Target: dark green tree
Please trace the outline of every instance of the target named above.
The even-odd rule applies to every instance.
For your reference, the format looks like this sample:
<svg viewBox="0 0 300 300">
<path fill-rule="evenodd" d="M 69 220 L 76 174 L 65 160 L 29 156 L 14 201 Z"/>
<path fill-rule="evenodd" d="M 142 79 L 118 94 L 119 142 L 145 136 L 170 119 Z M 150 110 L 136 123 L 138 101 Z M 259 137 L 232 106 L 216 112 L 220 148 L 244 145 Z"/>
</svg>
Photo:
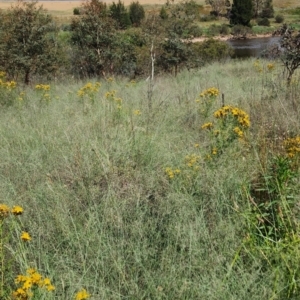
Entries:
<svg viewBox="0 0 300 300">
<path fill-rule="evenodd" d="M 234 25 L 238 25 L 249 26 L 252 18 L 253 12 L 253 5 L 252 0 L 233 0 L 233 2 L 230 14 L 230 24 Z"/>
<path fill-rule="evenodd" d="M 105 3 L 99 0 L 91 0 L 93 1 L 82 3 L 81 12 L 80 16 L 73 19 L 71 23 L 71 40 L 73 52 L 72 59 L 73 71 L 81 76 L 95 76 L 102 75 L 105 71 L 113 69 L 114 47 L 115 32 L 116 32 L 114 20 L 109 17 L 108 11 Z"/>
<path fill-rule="evenodd" d="M 185 42 L 178 38 L 174 37 L 175 38 L 170 38 L 162 42 L 161 46 L 162 52 L 158 60 L 159 65 L 166 71 L 170 72 L 177 76 L 180 67 L 186 62 L 187 62 L 190 55 L 189 47 L 189 43 Z"/>
<path fill-rule="evenodd" d="M 131 24 L 131 22 L 129 14 L 126 8 L 125 7 L 124 3 L 123 3 L 119 0 L 118 3 L 113 2 L 113 3 L 109 8 L 111 18 L 115 20 L 117 23 L 120 29 L 124 29 L 128 28 Z"/>
<path fill-rule="evenodd" d="M 29 84 L 32 75 L 37 74 L 48 74 L 53 73 L 59 69 L 61 53 L 57 39 L 58 30 L 54 25 L 52 17 L 36 1 L 32 2 L 19 1 L 6 11 L 1 11 L 0 16 L 0 63 L 2 68 L 12 77 L 16 78 L 19 76 L 23 76 L 25 84 Z"/>
<path fill-rule="evenodd" d="M 166 20 L 168 18 L 168 14 L 166 9 L 165 6 L 162 6 L 160 11 L 159 15 L 162 20 Z"/>
<path fill-rule="evenodd" d="M 138 2 L 132 2 L 129 7 L 129 16 L 132 24 L 137 27 L 140 26 L 140 25 L 142 21 L 145 17 L 145 11 L 142 5 L 137 1 Z"/>
</svg>

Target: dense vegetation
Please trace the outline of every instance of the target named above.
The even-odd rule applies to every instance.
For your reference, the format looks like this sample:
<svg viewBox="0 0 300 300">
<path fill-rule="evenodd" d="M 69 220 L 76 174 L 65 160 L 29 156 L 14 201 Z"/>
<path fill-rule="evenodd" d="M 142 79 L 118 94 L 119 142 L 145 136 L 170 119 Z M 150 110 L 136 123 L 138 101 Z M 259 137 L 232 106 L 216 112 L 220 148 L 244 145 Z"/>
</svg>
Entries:
<svg viewBox="0 0 300 300">
<path fill-rule="evenodd" d="M 120 1 L 109 7 L 104 3 L 94 0 L 82 5 L 65 31 L 59 31 L 48 14 L 35 3 L 20 2 L 10 12 L 1 12 L 0 57 L 3 68 L 0 73 L 0 143 L 1 169 L 0 186 L 2 198 L 0 202 L 0 298 L 5 300 L 100 299 L 278 299 L 300 299 L 300 213 L 299 209 L 300 133 L 299 119 L 300 65 L 299 32 L 286 26 L 279 29 L 281 48 L 277 48 L 265 59 L 227 60 L 230 51 L 224 43 L 210 39 L 202 43 L 191 43 L 192 32 L 196 32 L 196 2 L 164 5 L 160 11 L 147 15 L 135 1 L 129 13 Z M 9 44 L 17 48 L 9 52 Z"/>
<path fill-rule="evenodd" d="M 148 77 L 151 67 L 150 48 L 155 56 L 155 74 L 167 72 L 176 75 L 180 70 L 198 68 L 212 61 L 228 58 L 231 53 L 230 47 L 224 42 L 213 40 L 206 41 L 202 43 L 194 43 L 194 38 L 204 34 L 208 36 L 232 34 L 237 37 L 246 37 L 251 31 L 250 26 L 255 18 L 258 25 L 265 27 L 270 25 L 270 18 L 274 17 L 274 9 L 270 0 L 264 0 L 234 1 L 231 6 L 229 1 L 207 1 L 211 6 L 210 15 L 206 15 L 210 21 L 223 19 L 223 23 L 212 24 L 208 28 L 200 25 L 199 21 L 203 20 L 203 7 L 192 0 L 188 0 L 178 3 L 168 2 L 158 10 L 146 10 L 137 2 L 132 2 L 127 9 L 121 1 L 115 2 L 108 6 L 105 2 L 97 0 L 82 3 L 79 8 L 74 9 L 74 15 L 70 24 L 56 25 L 52 16 L 35 2 L 29 2 L 19 1 L 7 11 L 1 11 L 0 32 L 0 60 L 2 68 L 10 79 L 22 80 L 28 85 L 33 78 L 59 78 L 67 76 L 82 78 L 97 76 L 106 77 L 112 75 L 123 75 L 131 78 Z M 279 23 L 285 18 L 281 15 L 276 15 L 275 21 Z"/>
<path fill-rule="evenodd" d="M 61 83 L 39 84 L 33 88 L 12 85 L 2 77 L 1 97 L 11 100 L 11 105 L 1 110 L 1 187 L 2 203 L 9 206 L 20 205 L 24 211 L 20 216 L 9 216 L 5 207 L 1 204 L 1 269 L 5 275 L 0 282 L 3 299 L 8 299 L 11 292 L 22 286 L 28 268 L 35 268 L 43 279 L 50 279 L 51 285 L 31 287 L 37 299 L 72 299 L 77 292 L 86 289 L 93 299 L 249 299 L 297 299 L 299 295 L 299 148 L 299 72 L 295 74 L 288 89 L 280 62 L 259 60 L 213 63 L 197 71 L 183 71 L 176 78 L 166 77 L 155 78 L 149 98 L 149 83 L 110 78 L 98 82 L 74 82 L 67 80 Z M 19 274 L 19 282 L 16 286 L 13 279 Z M 23 230 L 22 241 L 18 239 Z"/>
<path fill-rule="evenodd" d="M 154 46 L 156 74 L 167 71 L 176 75 L 181 68 L 196 68 L 215 59 L 223 59 L 230 56 L 230 49 L 227 44 L 219 41 L 209 41 L 211 49 L 218 48 L 215 56 L 203 57 L 199 47 L 194 47 L 190 41 L 194 37 L 202 34 L 196 23 L 199 5 L 192 1 L 175 4 L 169 4 L 164 7 L 165 14 L 162 18 L 160 13 L 150 14 L 146 17 L 143 7 L 136 1 L 131 4 L 128 11 L 120 1 L 109 6 L 98 0 L 83 3 L 76 11 L 71 23 L 59 30 L 55 25 L 51 16 L 35 2 L 19 2 L 9 10 L 1 12 L 0 33 L 0 63 L 10 79 L 24 78 L 24 82 L 28 85 L 33 75 L 45 75 L 59 78 L 64 75 L 83 78 L 96 76 L 123 75 L 133 78 L 149 75 L 150 48 Z"/>
</svg>

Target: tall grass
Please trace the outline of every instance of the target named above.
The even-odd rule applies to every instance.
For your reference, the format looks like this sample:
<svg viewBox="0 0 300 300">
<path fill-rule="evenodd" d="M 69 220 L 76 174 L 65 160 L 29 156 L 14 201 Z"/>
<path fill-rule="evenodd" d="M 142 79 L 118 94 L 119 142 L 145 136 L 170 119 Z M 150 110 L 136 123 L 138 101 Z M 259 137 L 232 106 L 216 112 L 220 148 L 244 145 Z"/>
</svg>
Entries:
<svg viewBox="0 0 300 300">
<path fill-rule="evenodd" d="M 50 279 L 56 289 L 51 294 L 47 293 L 39 299 L 72 299 L 78 290 L 85 288 L 95 299 L 280 299 L 280 291 L 285 286 L 274 287 L 274 267 L 266 268 L 259 256 L 250 258 L 239 250 L 247 233 L 247 221 L 241 214 L 249 208 L 249 200 L 245 193 L 264 170 L 270 157 L 284 153 L 282 143 L 285 138 L 299 133 L 299 73 L 290 88 L 286 90 L 283 70 L 279 62 L 274 62 L 272 69 L 267 61 L 232 61 L 222 64 L 216 63 L 197 71 L 183 72 L 176 77 L 159 77 L 155 80 L 151 110 L 148 104 L 147 94 L 148 82 L 142 81 L 129 83 L 124 79 L 102 80 L 99 90 L 81 98 L 77 93 L 87 82 L 71 82 L 67 84 L 51 83 L 50 101 L 43 101 L 40 92 L 33 88 L 24 88 L 24 99 L 1 109 L 0 144 L 1 170 L 0 188 L 3 202 L 11 206 L 17 204 L 23 206 L 22 224 L 32 237 L 23 253 L 12 253 L 14 263 L 11 278 L 32 266 Z M 220 108 L 222 93 L 226 104 L 239 107 L 250 115 L 251 124 L 245 144 L 236 140 L 217 157 L 211 160 L 206 160 L 213 138 L 200 126 L 213 119 L 213 112 Z M 195 102 L 201 92 L 211 87 L 217 88 L 221 94 L 215 99 L 208 116 L 201 115 L 201 103 Z M 186 157 L 193 154 L 200 157 L 195 171 L 186 165 Z M 164 170 L 169 167 L 181 170 L 177 177 L 171 179 Z M 9 248 L 12 252 L 18 239 L 15 235 Z M 113 97 L 106 96 L 112 90 L 116 91 Z M 296 190 L 293 197 L 300 198 Z"/>
</svg>

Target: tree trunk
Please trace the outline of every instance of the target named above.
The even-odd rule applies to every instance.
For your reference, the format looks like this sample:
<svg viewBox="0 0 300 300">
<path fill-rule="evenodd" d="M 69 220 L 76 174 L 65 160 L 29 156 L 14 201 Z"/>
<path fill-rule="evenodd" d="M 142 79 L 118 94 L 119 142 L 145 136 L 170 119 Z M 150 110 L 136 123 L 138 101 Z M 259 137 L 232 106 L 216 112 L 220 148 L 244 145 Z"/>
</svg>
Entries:
<svg viewBox="0 0 300 300">
<path fill-rule="evenodd" d="M 27 85 L 29 85 L 30 81 L 30 71 L 28 70 L 25 71 L 25 76 L 24 83 Z"/>
</svg>

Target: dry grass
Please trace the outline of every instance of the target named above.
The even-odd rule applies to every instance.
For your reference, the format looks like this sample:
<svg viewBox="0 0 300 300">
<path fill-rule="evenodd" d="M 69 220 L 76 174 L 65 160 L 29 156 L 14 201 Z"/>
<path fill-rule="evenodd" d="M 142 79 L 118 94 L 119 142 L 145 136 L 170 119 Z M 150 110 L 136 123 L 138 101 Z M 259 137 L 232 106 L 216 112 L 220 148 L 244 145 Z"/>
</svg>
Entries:
<svg viewBox="0 0 300 300">
<path fill-rule="evenodd" d="M 39 1 L 39 3 L 43 5 L 43 7 L 51 12 L 72 12 L 74 8 L 80 6 L 81 2 L 82 1 Z M 286 1 L 278 0 L 273 0 L 273 2 L 274 6 L 280 8 L 295 7 L 299 6 L 299 0 L 284 0 Z M 163 4 L 167 1 L 163 0 L 139 0 L 140 3 L 144 5 L 149 4 L 147 5 L 159 4 Z M 10 7 L 14 2 L 15 1 L 6 1 L 4 2 L 0 1 L 0 9 L 6 9 Z M 122 1 L 126 4 L 124 5 L 128 5 L 133 1 L 131 0 L 124 0 Z M 205 0 L 199 0 L 198 3 L 202 5 L 205 5 Z M 109 0 L 104 2 L 108 3 L 108 4 L 113 2 L 115 0 Z"/>
<path fill-rule="evenodd" d="M 273 3 L 274 7 L 281 8 L 287 8 L 300 6 L 300 4 L 299 0 L 284 0 L 286 1 L 280 0 L 273 0 Z"/>
<path fill-rule="evenodd" d="M 53 15 L 56 17 L 58 22 L 68 22 L 73 14 L 73 9 L 81 5 L 82 1 L 39 1 L 39 3 Z M 295 7 L 299 6 L 299 0 L 284 0 L 286 1 L 278 0 L 274 0 L 273 3 L 275 8 L 286 8 Z M 143 5 L 149 6 L 154 5 L 163 5 L 167 0 L 138 0 Z M 8 9 L 16 2 L 12 1 L 6 1 L 4 2 L 0 1 L 0 9 Z M 123 0 L 124 4 L 128 5 L 134 0 Z M 198 0 L 197 3 L 205 6 L 205 0 Z M 106 3 L 109 4 L 117 0 L 107 0 Z M 180 1 L 178 0 L 175 2 Z"/>
</svg>

